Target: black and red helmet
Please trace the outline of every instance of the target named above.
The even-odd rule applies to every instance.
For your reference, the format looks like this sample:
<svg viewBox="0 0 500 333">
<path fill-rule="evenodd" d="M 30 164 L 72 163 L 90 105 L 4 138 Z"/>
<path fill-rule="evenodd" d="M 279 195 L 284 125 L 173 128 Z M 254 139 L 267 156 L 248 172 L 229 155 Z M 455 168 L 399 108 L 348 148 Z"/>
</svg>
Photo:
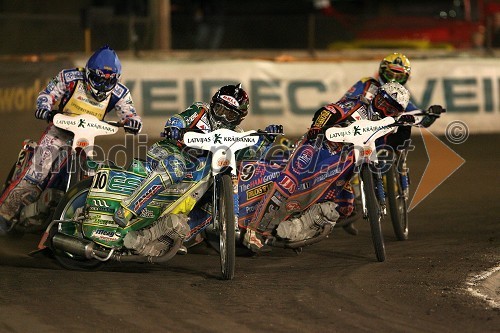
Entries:
<svg viewBox="0 0 500 333">
<path fill-rule="evenodd" d="M 220 88 L 214 95 L 211 100 L 209 113 L 213 127 L 216 129 L 223 127 L 228 128 L 233 128 L 240 124 L 244 117 L 248 114 L 249 98 L 246 92 L 242 88 L 241 83 L 234 85 L 227 85 Z"/>
</svg>

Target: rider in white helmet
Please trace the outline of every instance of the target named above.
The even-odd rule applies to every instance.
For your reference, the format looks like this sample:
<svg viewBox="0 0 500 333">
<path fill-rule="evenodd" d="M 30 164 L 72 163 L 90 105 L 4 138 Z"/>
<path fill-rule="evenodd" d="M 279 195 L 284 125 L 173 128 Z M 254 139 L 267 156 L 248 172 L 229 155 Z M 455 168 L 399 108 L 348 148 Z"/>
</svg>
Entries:
<svg viewBox="0 0 500 333">
<path fill-rule="evenodd" d="M 363 98 L 369 101 L 373 99 L 374 93 L 381 85 L 392 82 L 396 82 L 404 86 L 410 78 L 411 72 L 411 64 L 408 58 L 402 53 L 395 52 L 384 57 L 380 63 L 377 75 L 373 77 L 365 77 L 356 82 L 343 96 L 347 98 Z M 425 113 L 410 100 L 404 109 L 404 112 L 421 111 L 427 115 L 423 116 L 402 115 L 407 122 L 415 123 L 422 127 L 430 127 L 440 115 L 443 109 L 440 105 L 431 105 Z M 385 137 L 385 143 L 391 146 L 396 150 L 400 147 L 404 146 L 404 142 L 410 138 L 411 134 L 411 126 L 401 126 L 396 132 Z M 343 227 L 349 234 L 357 234 L 357 230 L 350 224 Z"/>
<path fill-rule="evenodd" d="M 309 196 L 295 193 L 300 184 L 306 184 L 311 178 L 311 170 L 300 167 L 306 161 L 315 161 L 315 165 L 340 165 L 343 145 L 322 140 L 319 145 L 316 137 L 326 129 L 333 126 L 345 127 L 357 120 L 364 119 L 374 120 L 386 117 L 397 117 L 403 113 L 410 100 L 410 95 L 407 89 L 397 82 L 389 82 L 373 90 L 373 96 L 370 101 L 361 96 L 345 97 L 334 103 L 327 104 L 316 111 L 306 138 L 300 141 L 280 175 L 271 185 L 255 210 L 255 214 L 248 226 L 244 238 L 244 244 L 253 251 L 258 252 L 265 245 L 265 238 L 270 232 L 284 239 L 299 240 L 311 237 L 319 229 L 314 226 L 317 220 L 334 224 L 339 217 L 349 217 L 354 210 L 354 193 L 349 181 L 345 178 L 344 171 L 325 174 L 322 184 L 328 184 L 326 188 L 321 188 L 321 197 L 314 202 L 309 202 Z M 292 216 L 300 215 L 299 218 L 288 219 Z M 288 224 L 290 228 L 280 227 Z M 301 207 L 308 207 L 304 212 Z"/>
</svg>

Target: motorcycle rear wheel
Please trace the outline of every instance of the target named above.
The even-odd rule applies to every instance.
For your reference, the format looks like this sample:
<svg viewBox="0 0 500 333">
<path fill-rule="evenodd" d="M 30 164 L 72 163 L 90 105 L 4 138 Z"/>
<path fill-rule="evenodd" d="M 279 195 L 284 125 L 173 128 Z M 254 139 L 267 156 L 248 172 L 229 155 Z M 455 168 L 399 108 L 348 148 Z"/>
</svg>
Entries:
<svg viewBox="0 0 500 333">
<path fill-rule="evenodd" d="M 231 280 L 234 278 L 235 268 L 235 262 L 236 258 L 235 253 L 235 224 L 234 201 L 232 180 L 230 174 L 224 174 L 219 177 L 217 177 L 216 190 L 217 201 L 214 210 L 213 215 L 216 219 L 218 223 L 219 233 L 220 258 L 222 278 L 224 280 Z"/>
<path fill-rule="evenodd" d="M 91 177 L 78 183 L 71 187 L 61 200 L 54 213 L 53 218 L 60 220 L 67 220 L 72 219 L 76 209 L 84 206 L 86 201 L 87 196 L 93 180 Z M 55 248 L 51 245 L 52 250 L 55 258 L 62 267 L 71 270 L 97 270 L 105 263 L 95 259 L 89 259 L 72 254 Z M 60 224 L 56 231 L 58 232 L 72 236 L 74 236 L 75 230 L 73 224 Z"/>
<path fill-rule="evenodd" d="M 364 192 L 367 211 L 367 218 L 370 224 L 372 240 L 374 247 L 377 259 L 380 262 L 385 261 L 386 257 L 385 247 L 384 242 L 381 225 L 381 221 L 382 217 L 380 205 L 376 195 L 373 176 L 367 164 L 363 164 L 360 171 L 360 175 L 362 183 L 362 191 Z"/>
</svg>

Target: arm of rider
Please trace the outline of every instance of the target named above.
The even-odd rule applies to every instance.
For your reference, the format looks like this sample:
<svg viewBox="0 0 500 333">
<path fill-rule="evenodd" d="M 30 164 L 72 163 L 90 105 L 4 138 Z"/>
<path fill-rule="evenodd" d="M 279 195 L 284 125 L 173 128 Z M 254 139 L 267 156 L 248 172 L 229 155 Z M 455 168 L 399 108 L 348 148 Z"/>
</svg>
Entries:
<svg viewBox="0 0 500 333">
<path fill-rule="evenodd" d="M 160 133 L 160 136 L 170 140 L 175 140 L 177 141 L 182 139 L 182 135 L 181 130 L 179 127 L 171 126 L 165 126 L 163 131 L 164 132 Z"/>
<path fill-rule="evenodd" d="M 269 125 L 265 128 L 264 132 L 268 133 L 268 135 L 266 136 L 261 136 L 269 143 L 273 143 L 278 135 L 280 135 L 284 133 L 283 126 L 281 125 L 271 124 L 273 125 Z"/>
<path fill-rule="evenodd" d="M 136 117 L 132 118 L 126 118 L 124 122 L 124 130 L 128 133 L 137 134 L 141 131 L 142 127 L 142 121 L 139 117 Z"/>
<path fill-rule="evenodd" d="M 66 70 L 62 70 L 56 75 L 42 91 L 38 94 L 36 102 L 36 106 L 35 117 L 38 119 L 47 120 L 47 122 L 51 122 L 53 117 L 57 112 L 56 110 L 50 111 L 55 108 L 56 102 L 67 92 L 69 84 L 66 80 L 66 75 L 65 74 Z"/>
<path fill-rule="evenodd" d="M 320 133 L 322 133 L 322 128 L 313 126 L 308 130 L 307 134 L 307 138 L 310 140 L 315 140 Z"/>
<path fill-rule="evenodd" d="M 414 124 L 416 121 L 415 116 L 414 116 L 410 114 L 404 114 L 404 113 L 397 117 L 397 121 L 406 124 Z"/>
<path fill-rule="evenodd" d="M 434 121 L 440 117 L 441 113 L 445 112 L 445 110 L 442 106 L 438 105 L 431 105 L 427 111 L 423 112 L 425 114 L 421 115 L 416 115 L 414 116 L 415 120 L 414 123 L 419 126 L 421 127 L 425 127 L 426 128 L 430 126 L 434 123 Z"/>
<path fill-rule="evenodd" d="M 37 119 L 46 120 L 49 122 L 50 114 L 51 113 L 50 110 L 43 108 L 37 108 L 35 112 L 35 116 Z"/>
</svg>

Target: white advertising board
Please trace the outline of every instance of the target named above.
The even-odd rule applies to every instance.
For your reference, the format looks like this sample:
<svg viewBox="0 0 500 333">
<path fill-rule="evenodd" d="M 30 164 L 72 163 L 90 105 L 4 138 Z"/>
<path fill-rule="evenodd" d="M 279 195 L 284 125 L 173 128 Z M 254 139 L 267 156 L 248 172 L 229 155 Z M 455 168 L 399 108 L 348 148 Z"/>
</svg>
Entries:
<svg viewBox="0 0 500 333">
<path fill-rule="evenodd" d="M 338 100 L 349 87 L 362 77 L 375 75 L 379 65 L 378 61 L 324 62 L 279 62 L 255 60 L 187 61 L 154 61 L 126 60 L 121 62 L 123 67 L 123 82 L 130 88 L 139 113 L 144 119 L 144 132 L 155 136 L 161 131 L 165 122 L 170 116 L 183 110 L 195 101 L 209 101 L 214 92 L 222 85 L 241 82 L 250 97 L 250 113 L 241 125 L 246 129 L 262 129 L 269 124 L 283 124 L 286 134 L 293 136 L 302 134 L 306 131 L 316 110 L 323 105 Z M 407 86 L 411 92 L 413 101 L 419 106 L 425 108 L 433 104 L 439 104 L 447 108 L 447 113 L 431 127 L 432 133 L 443 134 L 454 121 L 462 121 L 469 129 L 470 133 L 500 132 L 500 60 L 490 59 L 429 59 L 412 61 L 412 77 Z"/>
</svg>

